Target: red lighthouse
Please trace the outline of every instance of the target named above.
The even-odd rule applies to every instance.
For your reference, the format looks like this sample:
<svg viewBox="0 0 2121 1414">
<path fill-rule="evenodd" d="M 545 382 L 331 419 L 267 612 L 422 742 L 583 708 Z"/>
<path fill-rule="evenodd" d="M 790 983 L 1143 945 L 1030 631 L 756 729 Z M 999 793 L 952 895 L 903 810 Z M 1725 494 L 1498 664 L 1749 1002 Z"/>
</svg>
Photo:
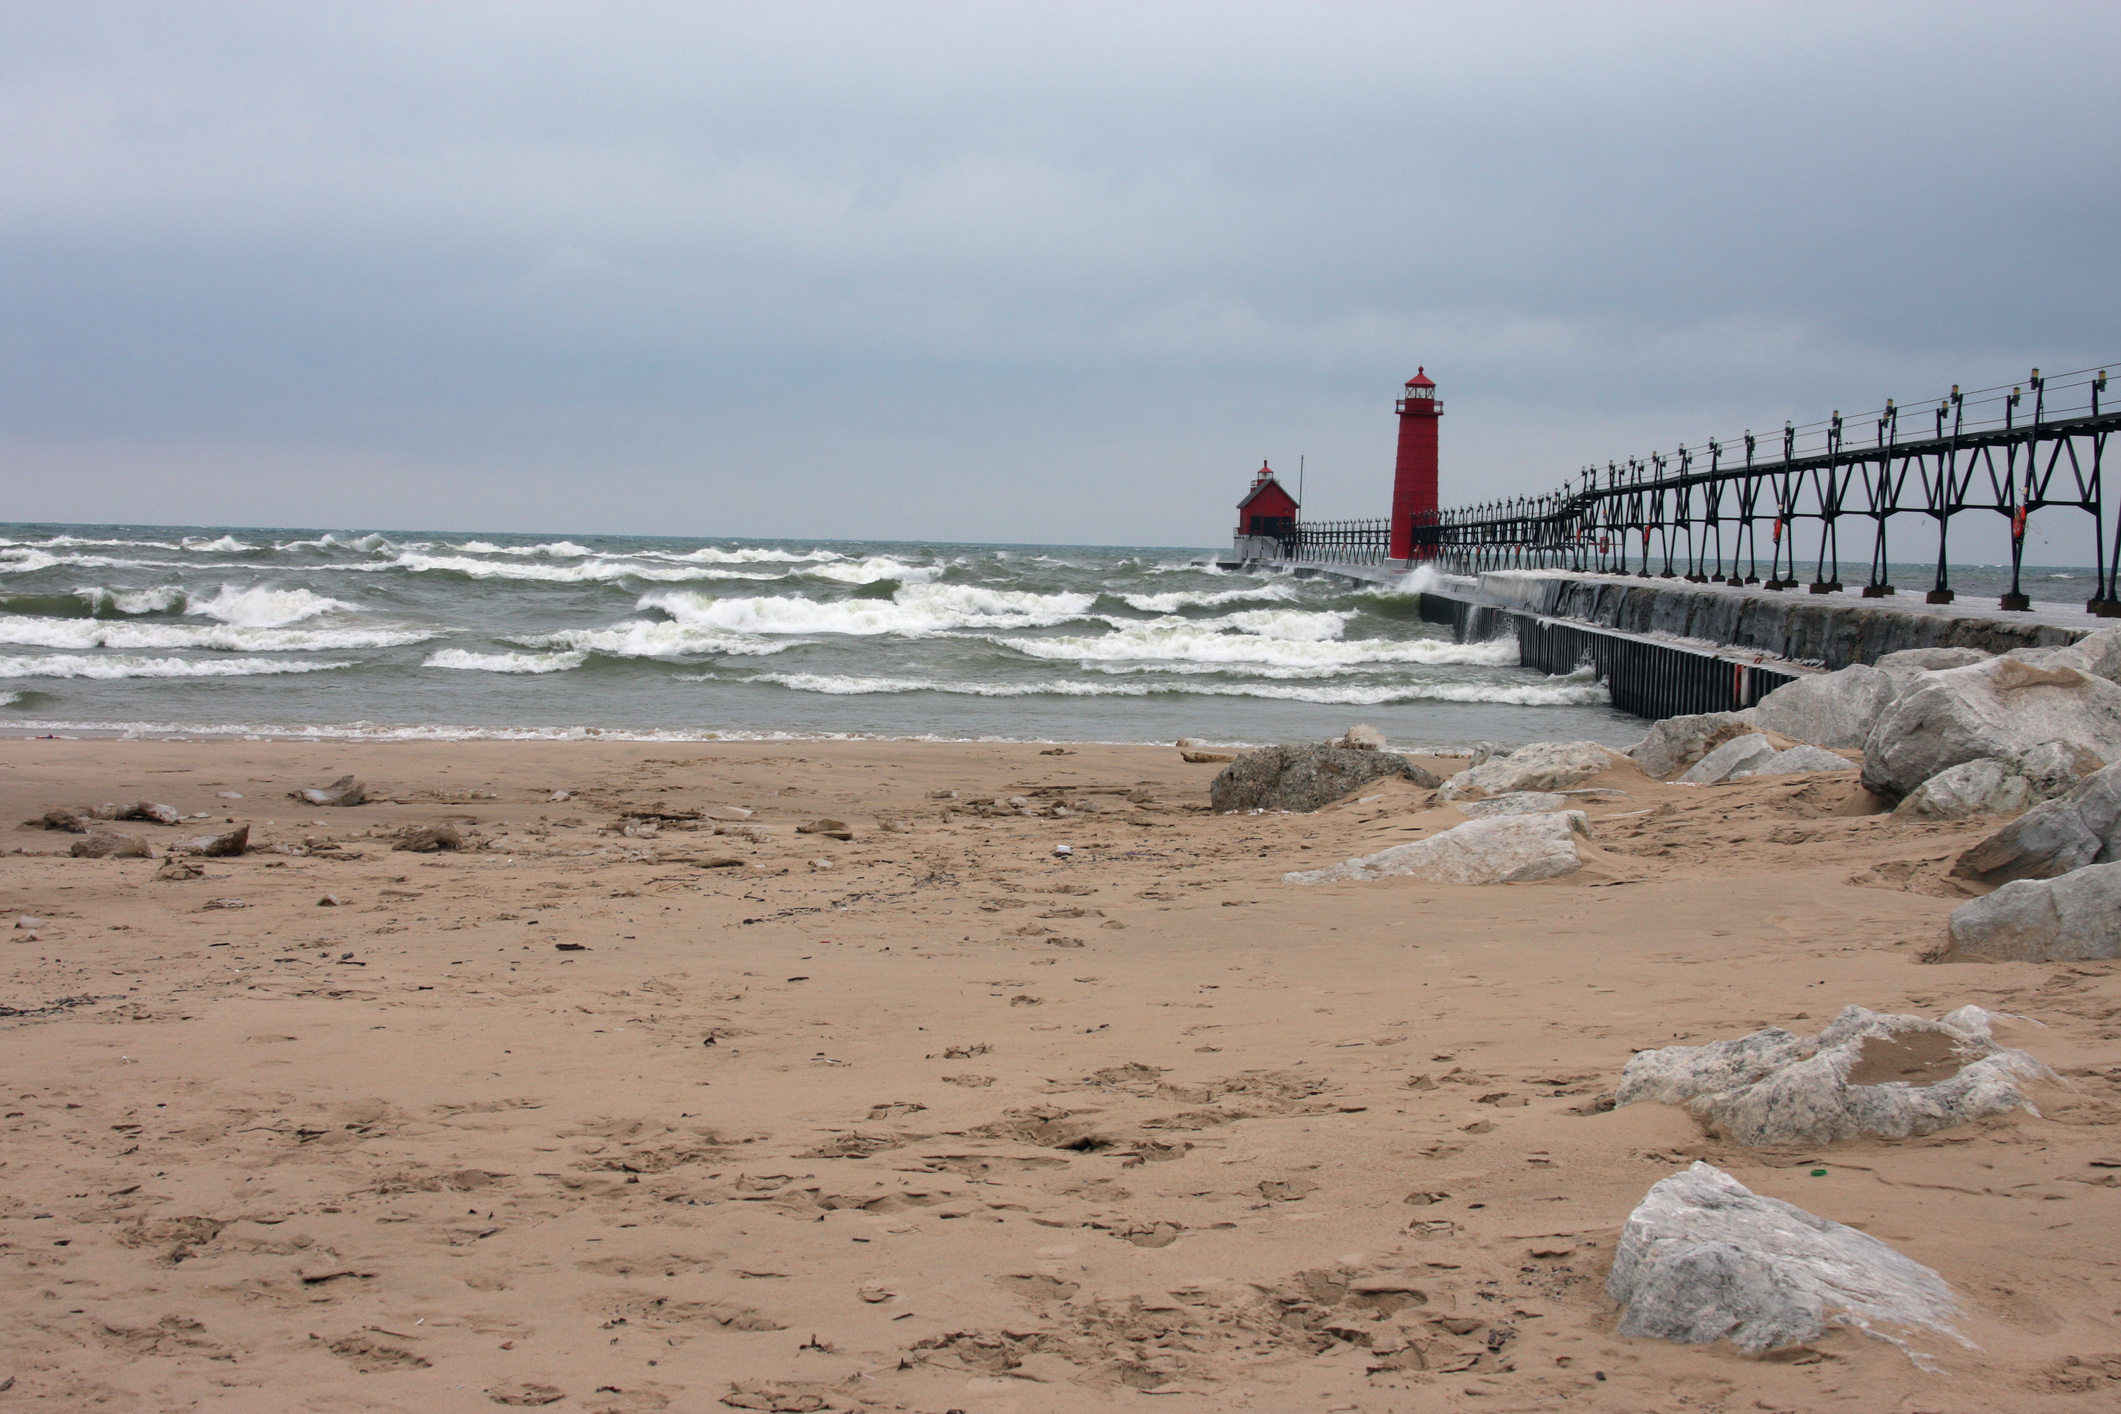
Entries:
<svg viewBox="0 0 2121 1414">
<path fill-rule="evenodd" d="M 1426 378 L 1424 369 L 1420 369 L 1404 386 L 1404 397 L 1395 404 L 1400 421 L 1390 526 L 1390 557 L 1404 563 L 1415 558 L 1414 529 L 1416 519 L 1439 510 L 1438 463 L 1438 420 L 1443 410 L 1433 381 Z"/>
</svg>

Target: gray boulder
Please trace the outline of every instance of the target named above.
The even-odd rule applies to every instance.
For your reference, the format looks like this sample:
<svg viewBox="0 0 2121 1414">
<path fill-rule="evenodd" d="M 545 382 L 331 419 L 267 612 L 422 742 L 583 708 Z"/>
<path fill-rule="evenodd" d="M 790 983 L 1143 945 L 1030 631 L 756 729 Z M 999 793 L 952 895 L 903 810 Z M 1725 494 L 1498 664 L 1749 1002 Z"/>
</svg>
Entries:
<svg viewBox="0 0 2121 1414">
<path fill-rule="evenodd" d="M 183 814 L 170 805 L 139 800 L 123 806 L 107 804 L 98 807 L 92 812 L 96 819 L 115 821 L 142 821 L 174 826 L 181 821 Z"/>
<path fill-rule="evenodd" d="M 1679 783 L 1698 785 L 1718 784 L 1730 779 L 1740 772 L 1757 770 L 1778 753 L 1766 734 L 1757 732 L 1731 739 L 1711 751 L 1677 778 Z"/>
<path fill-rule="evenodd" d="M 1462 814 L 1478 818 L 1502 815 L 1541 814 L 1566 810 L 1569 805 L 1569 797 L 1554 792 L 1511 792 L 1483 799 L 1457 802 L 1455 808 Z"/>
<path fill-rule="evenodd" d="M 2111 682 L 2121 683 L 2121 628 L 2106 629 L 2090 634 L 2064 649 L 2057 656 L 2055 662 L 2075 667 Z"/>
<path fill-rule="evenodd" d="M 39 819 L 28 823 L 49 830 L 73 833 L 87 833 L 94 818 L 93 812 L 83 809 L 56 807 L 47 810 Z"/>
<path fill-rule="evenodd" d="M 1896 1138 L 1923 1135 L 2020 1108 L 2038 1113 L 2017 1082 L 2053 1078 L 2049 1070 L 2023 1051 L 2001 1048 L 1990 1035 L 1991 1012 L 1968 1006 L 1934 1020 L 1849 1006 L 1815 1037 L 1800 1037 L 1776 1027 L 1704 1046 L 1675 1046 L 1637 1053 L 1627 1064 L 1615 1093 L 1616 1107 L 1646 1100 L 1683 1105 L 1717 1130 L 1746 1146 L 1821 1144 L 1868 1134 Z"/>
<path fill-rule="evenodd" d="M 1783 1201 L 1755 1194 L 1722 1171 L 1700 1161 L 1654 1185 L 1626 1221 L 1607 1283 L 1607 1294 L 1623 1307 L 1618 1333 L 1699 1345 L 1726 1339 L 1750 1355 L 1797 1345 L 1819 1338 L 1830 1325 L 1850 1326 L 1871 1334 L 1875 1325 L 1937 1332 L 1971 1346 L 1950 1324 L 1962 1308 L 1940 1275 L 1859 1230 L 1818 1217 Z M 1920 1364 L 1924 1358 L 1896 1340 Z"/>
<path fill-rule="evenodd" d="M 151 858 L 153 853 L 145 841 L 136 837 L 115 833 L 94 833 L 71 845 L 70 854 L 78 858 Z"/>
<path fill-rule="evenodd" d="M 2054 878 L 2089 865 L 2121 861 L 2121 763 L 2095 773 L 2058 798 L 2042 803 L 1961 855 L 1952 868 L 1952 876 L 1996 885 L 2019 879 Z"/>
<path fill-rule="evenodd" d="M 2105 959 L 2121 956 L 2121 861 L 2089 865 L 2051 879 L 2020 879 L 2005 884 L 1989 895 L 1958 906 L 1949 917 L 1949 946 L 1939 961 L 2047 961 Z"/>
<path fill-rule="evenodd" d="M 1901 690 L 1893 675 L 1871 666 L 1858 664 L 1830 673 L 1804 676 L 1764 696 L 1750 711 L 1755 726 L 1824 748 L 1857 748 L 1863 746 L 1870 727 Z"/>
<path fill-rule="evenodd" d="M 1508 815 L 1471 820 L 1424 840 L 1410 842 L 1322 869 L 1284 874 L 1284 883 L 1303 885 L 1404 876 L 1444 883 L 1474 885 L 1532 881 L 1569 875 L 1582 866 L 1574 843 L 1577 835 L 1588 835 L 1588 821 L 1580 811 L 1535 815 Z"/>
<path fill-rule="evenodd" d="M 319 807 L 346 807 L 365 803 L 365 786 L 349 774 L 326 787 L 302 789 L 289 793 L 290 797 Z"/>
<path fill-rule="evenodd" d="M 1864 742 L 1863 785 L 1874 793 L 1896 802 L 1935 775 L 1955 765 L 1985 757 L 2011 760 L 2046 742 L 2061 742 L 2109 761 L 2121 759 L 2121 686 L 2072 667 L 2035 665 L 2007 656 L 1960 668 L 1925 673 L 1879 715 Z"/>
<path fill-rule="evenodd" d="M 1757 731 L 1749 712 L 1718 712 L 1671 717 L 1654 723 L 1645 738 L 1626 750 L 1647 775 L 1665 780 L 1696 763 L 1711 750 L 1736 737 Z"/>
<path fill-rule="evenodd" d="M 1898 816 L 1937 819 L 1952 819 L 2021 812 L 2041 799 L 2034 784 L 2008 761 L 1985 757 L 1955 765 L 1929 778 L 1900 801 L 1894 812 Z"/>
<path fill-rule="evenodd" d="M 465 844 L 464 837 L 456 828 L 446 823 L 405 827 L 399 831 L 393 851 L 429 853 L 462 850 Z"/>
<path fill-rule="evenodd" d="M 1773 776 L 1851 770 L 1857 769 L 1857 764 L 1826 749 L 1805 743 L 1800 744 L 1774 753 L 1758 766 L 1734 772 L 1729 779 L 1739 779 L 1752 776 Z"/>
<path fill-rule="evenodd" d="M 2005 655 L 2024 663 L 2044 667 L 2071 667 L 2111 681 L 2121 681 L 2121 629 L 2106 629 L 2090 634 L 2071 644 L 2055 646 L 2012 649 Z"/>
<path fill-rule="evenodd" d="M 1525 791 L 1556 791 L 1575 786 L 1613 766 L 1612 755 L 1604 747 L 1592 742 L 1546 742 L 1529 744 L 1456 774 L 1443 784 L 1443 798 L 1448 800 Z"/>
<path fill-rule="evenodd" d="M 171 854 L 185 854 L 206 857 L 226 857 L 239 856 L 247 851 L 249 828 L 247 824 L 222 833 L 195 837 L 169 844 L 168 849 Z"/>
<path fill-rule="evenodd" d="M 1260 809 L 1312 812 L 1373 781 L 1388 777 L 1403 777 L 1427 789 L 1439 785 L 1437 776 L 1396 753 L 1322 745 L 1274 746 L 1241 755 L 1216 776 L 1210 787 L 1211 804 L 1217 812 Z"/>
<path fill-rule="evenodd" d="M 1382 751 L 1387 743 L 1383 734 L 1374 727 L 1367 724 L 1359 724 L 1349 729 L 1342 737 L 1333 740 L 1327 744 L 1348 749 Z"/>
<path fill-rule="evenodd" d="M 1881 656 L 1872 666 L 1894 678 L 1902 688 L 1921 673 L 1968 666 L 1985 661 L 1994 655 L 1972 647 L 1932 647 L 1897 651 Z"/>
</svg>

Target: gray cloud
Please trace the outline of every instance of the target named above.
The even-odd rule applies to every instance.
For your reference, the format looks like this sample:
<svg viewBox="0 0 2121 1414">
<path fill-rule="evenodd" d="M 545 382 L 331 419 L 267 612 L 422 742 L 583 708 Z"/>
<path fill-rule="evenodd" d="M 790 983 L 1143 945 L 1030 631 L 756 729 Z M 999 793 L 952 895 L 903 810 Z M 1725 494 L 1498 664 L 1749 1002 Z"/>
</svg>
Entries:
<svg viewBox="0 0 2121 1414">
<path fill-rule="evenodd" d="M 16 515 L 53 518 L 1212 544 L 1255 459 L 1308 457 L 1320 513 L 1375 514 L 1387 494 L 1395 386 L 1422 362 L 1444 382 L 1447 496 L 1544 490 L 1583 462 L 2053 367 L 2114 354 L 2117 100 L 2106 70 L 2121 16 L 2105 6 L 1898 5 L 868 4 L 76 4 L 0 3 L 0 450 L 21 470 Z"/>
</svg>

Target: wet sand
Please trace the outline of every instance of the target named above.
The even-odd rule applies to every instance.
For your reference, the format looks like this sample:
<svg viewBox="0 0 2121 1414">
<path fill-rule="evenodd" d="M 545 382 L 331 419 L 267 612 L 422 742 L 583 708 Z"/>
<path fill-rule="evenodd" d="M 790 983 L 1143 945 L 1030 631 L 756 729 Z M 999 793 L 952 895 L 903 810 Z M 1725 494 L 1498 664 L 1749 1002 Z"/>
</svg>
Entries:
<svg viewBox="0 0 2121 1414">
<path fill-rule="evenodd" d="M 1402 782 L 1313 815 L 1210 815 L 1205 766 L 1168 749 L 878 742 L 657 745 L 45 741 L 0 741 L 0 808 L 11 823 L 55 807 L 149 798 L 213 821 L 113 826 L 154 846 L 232 819 L 253 824 L 253 852 L 165 882 L 160 859 L 71 859 L 68 833 L 17 830 L 0 860 L 0 1134 L 0 1407 L 118 1410 L 966 1410 L 2096 1410 L 2121 1395 L 2121 983 L 2113 963 L 1923 965 L 1960 893 L 1942 872 L 1992 821 L 1921 826 L 1876 813 L 1848 775 L 1675 788 L 1615 762 L 1581 873 L 1540 884 L 1453 888 L 1403 879 L 1294 888 L 1280 876 L 1432 833 L 1464 818 Z M 1964 1301 L 1970 1350 L 1925 1338 L 1941 1374 L 1848 1330 L 1772 1360 L 1617 1336 L 1603 1283 L 1620 1226 L 1650 1184 L 1700 1157 L 1754 1189 L 1868 1231 L 1945 1276 Z M 2024 1018 L 1999 1030 L 2066 1078 L 2036 1091 L 2041 1110 L 1909 1140 L 1747 1151 L 1661 1105 L 1601 1110 L 1632 1050 L 1780 1026 L 1812 1032 L 1847 1004 L 1934 1016 L 1969 1002 Z M 393 803 L 317 809 L 284 794 L 351 772 Z M 432 856 L 391 851 L 390 831 L 449 820 L 478 847 Z M 681 817 L 624 835 L 624 819 L 746 807 L 760 842 Z M 973 802 L 1014 796 L 1069 816 L 979 815 Z M 846 822 L 851 842 L 794 830 L 820 817 Z"/>
</svg>

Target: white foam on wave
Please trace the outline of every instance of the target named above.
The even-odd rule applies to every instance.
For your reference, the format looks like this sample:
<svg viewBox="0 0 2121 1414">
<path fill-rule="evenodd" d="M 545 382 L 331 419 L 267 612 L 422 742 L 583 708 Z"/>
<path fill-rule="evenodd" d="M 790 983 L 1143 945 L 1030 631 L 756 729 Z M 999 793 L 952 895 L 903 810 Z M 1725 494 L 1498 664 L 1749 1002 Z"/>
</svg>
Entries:
<svg viewBox="0 0 2121 1414">
<path fill-rule="evenodd" d="M 822 563 L 801 572 L 807 577 L 857 585 L 874 583 L 886 579 L 908 582 L 929 582 L 939 577 L 945 571 L 942 565 L 916 566 L 889 556 L 875 556 L 859 561 L 843 561 L 836 563 Z"/>
<path fill-rule="evenodd" d="M 250 627 L 279 627 L 335 612 L 360 613 L 359 606 L 299 588 L 279 589 L 261 585 L 241 587 L 223 584 L 213 599 L 201 600 L 187 596 L 186 614 L 210 617 L 232 624 Z"/>
<path fill-rule="evenodd" d="M 79 586 L 72 591 L 74 596 L 84 601 L 92 614 L 138 615 L 167 612 L 178 609 L 186 604 L 188 597 L 184 589 L 174 586 L 129 590 L 98 586 Z"/>
<path fill-rule="evenodd" d="M 43 655 L 0 658 L 0 679 L 40 677 L 102 679 L 231 677 L 315 672 L 351 667 L 354 663 L 258 659 L 230 659 L 198 660 L 169 657 Z"/>
<path fill-rule="evenodd" d="M 230 624 L 201 625 L 180 623 L 0 615 L 0 642 L 57 649 L 210 649 L 241 652 L 321 651 L 395 647 L 421 642 L 439 636 L 433 630 L 373 627 L 253 627 Z"/>
<path fill-rule="evenodd" d="M 629 552 L 633 557 L 691 564 L 751 564 L 773 562 L 830 562 L 847 558 L 838 552 L 824 549 L 796 551 L 770 547 L 745 547 L 733 549 L 704 547 L 685 553 L 656 550 Z"/>
<path fill-rule="evenodd" d="M 33 546 L 46 549 L 57 548 L 115 547 L 153 548 L 173 551 L 181 548 L 177 543 L 152 540 L 82 537 L 66 534 L 60 534 L 41 541 L 24 541 L 0 540 L 0 545 Z"/>
<path fill-rule="evenodd" d="M 1344 684 L 1304 687 L 1266 683 L 1222 684 L 1138 682 L 1106 683 L 1059 680 L 1036 682 L 953 682 L 830 674 L 757 674 L 742 681 L 774 684 L 796 691 L 833 695 L 890 695 L 921 692 L 994 698 L 1044 696 L 1091 697 L 1214 696 L 1308 702 L 1325 705 L 1372 706 L 1425 701 L 1539 706 L 1588 705 L 1605 701 L 1605 689 L 1596 683 L 1574 679 L 1552 679 L 1526 684 Z"/>
<path fill-rule="evenodd" d="M 236 563 L 221 565 L 204 565 L 194 562 L 123 558 L 101 555 L 54 555 L 31 547 L 0 548 L 0 573 L 27 574 L 61 565 L 85 568 L 196 570 L 202 568 L 226 568 L 238 570 L 254 570 L 253 566 Z"/>
<path fill-rule="evenodd" d="M 1351 614 L 1345 612 L 1265 609 L 1242 611 L 1227 616 L 1225 621 L 1244 632 L 1265 637 L 1317 641 L 1336 639 L 1340 637 Z"/>
<path fill-rule="evenodd" d="M 645 564 L 629 559 L 595 558 L 571 565 L 549 564 L 526 561 L 493 561 L 460 556 L 441 556 L 405 551 L 390 560 L 371 564 L 342 565 L 333 568 L 364 570 L 401 569 L 416 573 L 455 572 L 472 578 L 553 582 L 616 582 L 628 579 L 669 582 L 727 579 L 771 580 L 785 577 L 777 573 L 760 574 L 695 566 Z"/>
<path fill-rule="evenodd" d="M 577 558 L 593 556 L 599 552 L 567 540 L 524 546 L 501 546 L 486 541 L 474 540 L 455 546 L 460 552 L 493 555 L 540 556 L 555 558 Z"/>
<path fill-rule="evenodd" d="M 599 629 L 572 629 L 537 635 L 509 635 L 505 640 L 528 647 L 594 652 L 605 656 L 623 658 L 676 658 L 718 654 L 764 656 L 802 645 L 798 641 L 740 636 L 705 625 L 668 621 L 630 621 Z"/>
<path fill-rule="evenodd" d="M 0 707 L 9 707 L 18 704 L 25 698 L 26 694 L 20 691 L 0 692 Z"/>
<path fill-rule="evenodd" d="M 1249 601 L 1286 601 L 1296 598 L 1294 590 L 1285 582 L 1270 582 L 1256 586 L 1224 591 L 1178 591 L 1156 594 L 1127 594 L 1118 596 L 1131 607 L 1144 612 L 1171 614 L 1185 607 L 1209 607 Z"/>
<path fill-rule="evenodd" d="M 1405 639 L 1316 640 L 1224 632 L 1213 623 L 1169 618 L 1131 624 L 1106 635 L 993 638 L 994 643 L 1036 658 L 1084 663 L 1177 661 L 1298 667 L 1379 663 L 1512 665 L 1518 661 L 1517 645 L 1506 639 L 1474 644 L 1458 644 L 1439 639 Z"/>
<path fill-rule="evenodd" d="M 200 553 L 240 553 L 260 548 L 235 539 L 232 535 L 225 534 L 215 539 L 209 540 L 197 537 L 187 537 L 180 542 L 182 549 Z"/>
<path fill-rule="evenodd" d="M 581 666 L 588 658 L 587 651 L 544 653 L 512 653 L 482 654 L 454 648 L 434 651 L 421 663 L 423 667 L 515 674 L 540 674 L 565 671 Z"/>
<path fill-rule="evenodd" d="M 684 624 L 750 634 L 812 634 L 929 636 L 967 628 L 1023 628 L 1049 626 L 1082 617 L 1095 601 L 1094 594 L 1011 591 L 956 584 L 906 584 L 888 600 L 858 599 L 823 601 L 791 596 L 717 597 L 680 591 L 643 595 L 637 607 L 658 609 Z"/>
</svg>

